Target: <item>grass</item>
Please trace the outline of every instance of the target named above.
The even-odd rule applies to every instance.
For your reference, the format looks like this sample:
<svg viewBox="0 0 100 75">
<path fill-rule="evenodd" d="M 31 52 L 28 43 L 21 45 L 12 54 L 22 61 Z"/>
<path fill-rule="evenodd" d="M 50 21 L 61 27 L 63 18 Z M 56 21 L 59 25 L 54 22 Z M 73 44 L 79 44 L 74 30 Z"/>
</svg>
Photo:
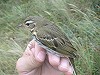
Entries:
<svg viewBox="0 0 100 75">
<path fill-rule="evenodd" d="M 24 51 L 27 44 L 31 38 L 31 36 L 26 30 L 22 29 L 18 29 L 17 26 L 18 25 L 23 22 L 23 21 L 27 16 L 32 15 L 37 15 L 42 16 L 56 23 L 61 29 L 68 37 L 71 41 L 74 46 L 78 51 L 77 53 L 79 56 L 79 58 L 75 60 L 75 64 L 78 74 L 79 75 L 99 75 L 100 73 L 100 68 L 99 70 L 100 64 L 99 65 L 100 57 L 100 34 L 100 18 L 97 16 L 100 16 L 96 11 L 96 9 L 92 7 L 95 6 L 97 2 L 99 0 L 96 0 L 96 3 L 95 2 L 91 0 L 88 0 L 87 2 L 84 0 L 27 0 L 19 0 L 15 1 L 11 0 L 1 0 L 0 3 L 0 74 L 3 75 L 13 75 L 17 74 L 15 67 L 16 62 L 17 60 L 21 55 L 23 51 Z"/>
</svg>

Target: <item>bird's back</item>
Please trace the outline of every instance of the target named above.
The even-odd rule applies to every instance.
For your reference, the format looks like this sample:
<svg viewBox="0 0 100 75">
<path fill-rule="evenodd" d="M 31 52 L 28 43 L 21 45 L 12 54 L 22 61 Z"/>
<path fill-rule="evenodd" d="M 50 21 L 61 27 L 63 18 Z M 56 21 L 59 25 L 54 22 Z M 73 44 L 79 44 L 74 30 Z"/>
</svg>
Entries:
<svg viewBox="0 0 100 75">
<path fill-rule="evenodd" d="M 70 57 L 75 57 L 75 54 L 76 50 L 71 43 L 67 37 L 61 30 L 58 26 L 53 23 L 49 21 L 44 19 L 45 20 L 39 21 L 41 22 L 36 24 L 43 24 L 42 27 L 38 27 L 37 36 L 38 40 L 44 45 L 53 50 L 61 54 L 61 56 L 63 56 L 67 57 L 65 56 Z"/>
</svg>

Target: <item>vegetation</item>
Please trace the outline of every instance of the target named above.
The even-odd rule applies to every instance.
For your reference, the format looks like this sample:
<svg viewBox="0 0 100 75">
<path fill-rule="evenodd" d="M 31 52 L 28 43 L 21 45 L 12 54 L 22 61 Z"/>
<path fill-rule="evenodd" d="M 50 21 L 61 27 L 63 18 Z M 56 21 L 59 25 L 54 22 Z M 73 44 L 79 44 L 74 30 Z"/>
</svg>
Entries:
<svg viewBox="0 0 100 75">
<path fill-rule="evenodd" d="M 17 26 L 22 23 L 24 19 L 28 16 L 33 15 L 33 16 L 36 15 L 42 16 L 56 23 L 69 38 L 74 46 L 78 51 L 77 53 L 79 56 L 79 58 L 75 60 L 75 64 L 78 75 L 100 75 L 100 33 L 100 1 L 98 0 L 0 0 L 0 74 L 3 75 L 16 75 L 17 73 L 15 67 L 17 59 L 20 57 L 30 39 L 32 39 L 30 33 L 29 34 L 26 30 L 18 28 Z"/>
</svg>

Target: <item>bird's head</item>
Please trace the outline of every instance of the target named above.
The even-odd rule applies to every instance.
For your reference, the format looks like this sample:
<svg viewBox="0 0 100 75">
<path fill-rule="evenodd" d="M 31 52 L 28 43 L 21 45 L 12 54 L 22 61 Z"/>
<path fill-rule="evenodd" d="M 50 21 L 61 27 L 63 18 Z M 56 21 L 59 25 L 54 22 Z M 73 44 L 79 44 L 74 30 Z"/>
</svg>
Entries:
<svg viewBox="0 0 100 75">
<path fill-rule="evenodd" d="M 32 32 L 33 32 L 34 28 L 38 26 L 39 25 L 41 24 L 36 24 L 42 21 L 44 19 L 42 17 L 38 16 L 30 16 L 26 18 L 23 23 L 18 26 L 20 27 L 24 27 L 28 29 Z"/>
</svg>

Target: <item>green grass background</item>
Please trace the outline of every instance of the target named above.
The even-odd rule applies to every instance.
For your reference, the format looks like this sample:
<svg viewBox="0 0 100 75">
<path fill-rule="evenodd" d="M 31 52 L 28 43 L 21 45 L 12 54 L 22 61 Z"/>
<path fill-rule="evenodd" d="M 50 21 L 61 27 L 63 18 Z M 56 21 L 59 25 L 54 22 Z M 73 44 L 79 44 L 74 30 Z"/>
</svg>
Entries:
<svg viewBox="0 0 100 75">
<path fill-rule="evenodd" d="M 0 75 L 17 75 L 16 69 L 15 67 L 17 59 L 19 58 L 25 49 L 27 44 L 32 38 L 32 36 L 26 30 L 16 27 L 20 24 L 24 22 L 23 21 L 27 16 L 34 15 L 32 16 L 37 15 L 42 16 L 54 22 L 61 28 L 71 41 L 74 46 L 78 51 L 77 53 L 79 56 L 79 58 L 75 60 L 75 64 L 78 75 L 100 75 L 100 1 L 98 0 L 0 0 Z"/>
</svg>

